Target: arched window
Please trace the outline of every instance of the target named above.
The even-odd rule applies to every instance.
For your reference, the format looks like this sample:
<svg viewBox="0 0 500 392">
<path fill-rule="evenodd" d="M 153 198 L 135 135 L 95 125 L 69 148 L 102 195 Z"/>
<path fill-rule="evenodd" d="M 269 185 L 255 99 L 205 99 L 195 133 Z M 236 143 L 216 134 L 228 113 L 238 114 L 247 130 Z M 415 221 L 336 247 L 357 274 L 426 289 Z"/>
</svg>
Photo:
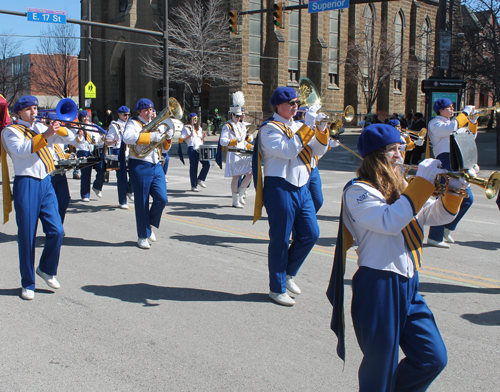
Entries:
<svg viewBox="0 0 500 392">
<path fill-rule="evenodd" d="M 427 79 L 429 75 L 430 65 L 430 49 L 431 41 L 430 43 L 431 33 L 431 26 L 430 21 L 428 17 L 426 17 L 423 23 L 422 28 L 421 48 L 420 57 L 420 61 L 424 64 L 421 68 L 422 72 L 422 78 Z"/>
<path fill-rule="evenodd" d="M 395 30 L 394 53 L 395 58 L 394 65 L 395 63 L 394 72 L 394 89 L 398 91 L 402 91 L 402 87 L 403 69 L 402 65 L 403 55 L 404 21 L 404 13 L 400 10 L 396 15 L 394 23 L 395 25 Z"/>
<path fill-rule="evenodd" d="M 261 46 L 261 20 L 262 14 L 254 14 L 249 16 L 249 79 L 256 80 L 260 80 L 260 68 Z M 261 0 L 249 0 L 249 10 L 256 10 L 261 9 Z"/>
<path fill-rule="evenodd" d="M 288 38 L 288 60 L 289 82 L 298 83 L 299 77 L 299 68 L 300 50 L 299 52 L 300 44 L 300 31 L 299 27 L 300 21 L 300 10 L 295 10 L 290 12 L 288 20 L 288 26 L 287 26 L 289 35 Z M 289 5 L 299 5 L 299 0 L 289 0 Z"/>
<path fill-rule="evenodd" d="M 328 70 L 329 74 L 329 84 L 333 86 L 339 86 L 339 50 L 340 44 L 339 40 L 340 34 L 340 10 L 334 10 L 330 12 L 330 21 L 329 44 L 329 66 Z"/>
<path fill-rule="evenodd" d="M 373 46 L 374 42 L 375 13 L 372 5 L 368 3 L 365 7 L 363 15 L 364 25 L 364 54 L 362 60 L 363 83 L 363 87 L 365 90 L 368 89 L 368 80 L 370 68 L 373 64 L 372 58 L 374 54 Z"/>
</svg>

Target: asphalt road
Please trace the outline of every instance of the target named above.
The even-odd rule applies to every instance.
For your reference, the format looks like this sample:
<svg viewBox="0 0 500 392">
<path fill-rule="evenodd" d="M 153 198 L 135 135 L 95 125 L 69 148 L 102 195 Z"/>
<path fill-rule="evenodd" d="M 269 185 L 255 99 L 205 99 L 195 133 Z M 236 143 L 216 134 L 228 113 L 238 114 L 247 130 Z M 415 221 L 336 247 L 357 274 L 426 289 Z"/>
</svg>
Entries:
<svg viewBox="0 0 500 392">
<path fill-rule="evenodd" d="M 266 217 L 252 226 L 254 192 L 251 188 L 246 208 L 242 210 L 231 208 L 230 180 L 223 177 L 223 171 L 213 165 L 207 178 L 207 188 L 198 193 L 189 192 L 188 169 L 172 154 L 168 176 L 168 202 L 159 230 L 154 231 L 158 240 L 149 251 L 137 248 L 134 211 L 118 209 L 114 172 L 110 184 L 105 184 L 101 200 L 92 194 L 90 203 L 79 202 L 79 181 L 69 179 L 72 199 L 67 216 L 58 276 L 62 288 L 54 291 L 38 278 L 35 300 L 21 300 L 16 234 L 15 214 L 0 230 L 0 255 L 3 269 L 0 275 L 0 322 L 1 340 L 0 391 L 357 391 L 357 369 L 361 356 L 347 311 L 347 359 L 345 366 L 335 355 L 336 339 L 329 327 L 331 308 L 325 295 L 331 270 L 338 223 L 341 190 L 357 169 L 357 158 L 339 147 L 328 153 L 320 162 L 325 203 L 318 215 L 322 235 L 295 280 L 303 292 L 292 309 L 276 305 L 268 299 L 267 245 L 268 229 Z M 456 242 L 449 250 L 425 247 L 419 287 L 434 314 L 448 349 L 449 364 L 431 387 L 430 391 L 498 391 L 500 383 L 498 368 L 500 328 L 500 213 L 493 200 L 487 200 L 479 187 L 473 187 L 475 202 L 454 235 Z M 479 136 L 481 175 L 486 178 L 495 167 L 491 150 L 493 135 L 484 133 Z M 346 310 L 350 307 L 350 280 L 356 269 L 356 253 L 350 249 L 346 276 Z M 348 131 L 341 140 L 354 149 L 357 135 Z M 35 257 L 40 257 L 44 237 L 40 226 Z"/>
</svg>

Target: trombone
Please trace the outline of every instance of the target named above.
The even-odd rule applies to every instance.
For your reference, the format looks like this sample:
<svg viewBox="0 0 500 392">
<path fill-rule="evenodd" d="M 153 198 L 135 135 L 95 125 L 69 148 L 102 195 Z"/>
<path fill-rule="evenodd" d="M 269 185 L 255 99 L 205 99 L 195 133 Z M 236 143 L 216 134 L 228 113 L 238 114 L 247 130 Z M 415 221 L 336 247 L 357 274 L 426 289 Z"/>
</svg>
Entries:
<svg viewBox="0 0 500 392">
<path fill-rule="evenodd" d="M 435 182 L 436 192 L 432 195 L 439 196 L 446 194 L 446 193 L 456 195 L 464 198 L 468 197 L 467 191 L 462 189 L 458 191 L 453 190 L 448 187 L 449 178 L 461 179 L 460 178 L 464 179 L 470 183 L 480 187 L 485 190 L 485 196 L 489 199 L 493 199 L 498 193 L 500 189 L 500 173 L 496 171 L 492 172 L 488 179 L 470 176 L 466 170 L 458 172 L 450 172 L 438 175 Z M 396 164 L 404 168 L 404 176 L 408 184 L 415 176 L 408 175 L 410 170 L 417 170 L 418 166 L 403 164 Z M 438 177 L 442 177 L 446 180 L 444 184 L 439 181 Z"/>
<path fill-rule="evenodd" d="M 329 136 L 337 142 L 342 147 L 362 160 L 361 156 L 348 147 L 341 143 L 338 138 L 342 129 L 342 117 L 344 117 L 348 123 L 353 120 L 355 113 L 353 106 L 348 105 L 343 112 L 329 112 L 334 115 L 320 121 L 316 123 L 327 122 L 329 130 Z M 312 81 L 306 77 L 301 77 L 299 80 L 299 101 L 301 106 L 306 105 L 310 107 L 317 104 L 321 105 L 321 99 L 318 91 Z M 298 110 L 298 112 L 305 112 L 305 110 Z"/>
</svg>

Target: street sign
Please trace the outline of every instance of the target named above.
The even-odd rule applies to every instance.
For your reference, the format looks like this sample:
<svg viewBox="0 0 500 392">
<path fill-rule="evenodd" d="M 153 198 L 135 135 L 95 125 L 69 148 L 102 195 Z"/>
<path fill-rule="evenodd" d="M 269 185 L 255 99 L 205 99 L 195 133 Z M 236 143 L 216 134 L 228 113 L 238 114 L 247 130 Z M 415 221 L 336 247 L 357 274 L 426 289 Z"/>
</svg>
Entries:
<svg viewBox="0 0 500 392">
<path fill-rule="evenodd" d="M 27 20 L 30 21 L 51 23 L 62 24 L 66 24 L 66 12 L 64 11 L 49 10 L 34 8 L 27 8 Z"/>
<path fill-rule="evenodd" d="M 308 7 L 308 13 L 315 13 L 323 11 L 328 11 L 332 10 L 348 8 L 349 6 L 349 0 L 309 0 Z"/>
<path fill-rule="evenodd" d="M 85 89 L 85 98 L 96 98 L 96 86 L 91 82 L 93 81 L 90 81 L 86 84 Z"/>
</svg>

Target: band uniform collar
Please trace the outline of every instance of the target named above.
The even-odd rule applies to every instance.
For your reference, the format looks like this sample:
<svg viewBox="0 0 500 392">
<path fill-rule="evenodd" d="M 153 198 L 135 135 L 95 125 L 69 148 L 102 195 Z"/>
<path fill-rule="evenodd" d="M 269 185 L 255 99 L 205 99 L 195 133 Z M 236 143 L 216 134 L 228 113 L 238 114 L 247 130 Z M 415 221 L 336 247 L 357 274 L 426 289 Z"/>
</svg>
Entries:
<svg viewBox="0 0 500 392">
<path fill-rule="evenodd" d="M 274 120 L 281 122 L 287 126 L 291 128 L 294 123 L 293 117 L 291 120 L 289 120 L 284 118 L 277 113 L 274 113 L 274 117 L 273 115 Z"/>
</svg>

